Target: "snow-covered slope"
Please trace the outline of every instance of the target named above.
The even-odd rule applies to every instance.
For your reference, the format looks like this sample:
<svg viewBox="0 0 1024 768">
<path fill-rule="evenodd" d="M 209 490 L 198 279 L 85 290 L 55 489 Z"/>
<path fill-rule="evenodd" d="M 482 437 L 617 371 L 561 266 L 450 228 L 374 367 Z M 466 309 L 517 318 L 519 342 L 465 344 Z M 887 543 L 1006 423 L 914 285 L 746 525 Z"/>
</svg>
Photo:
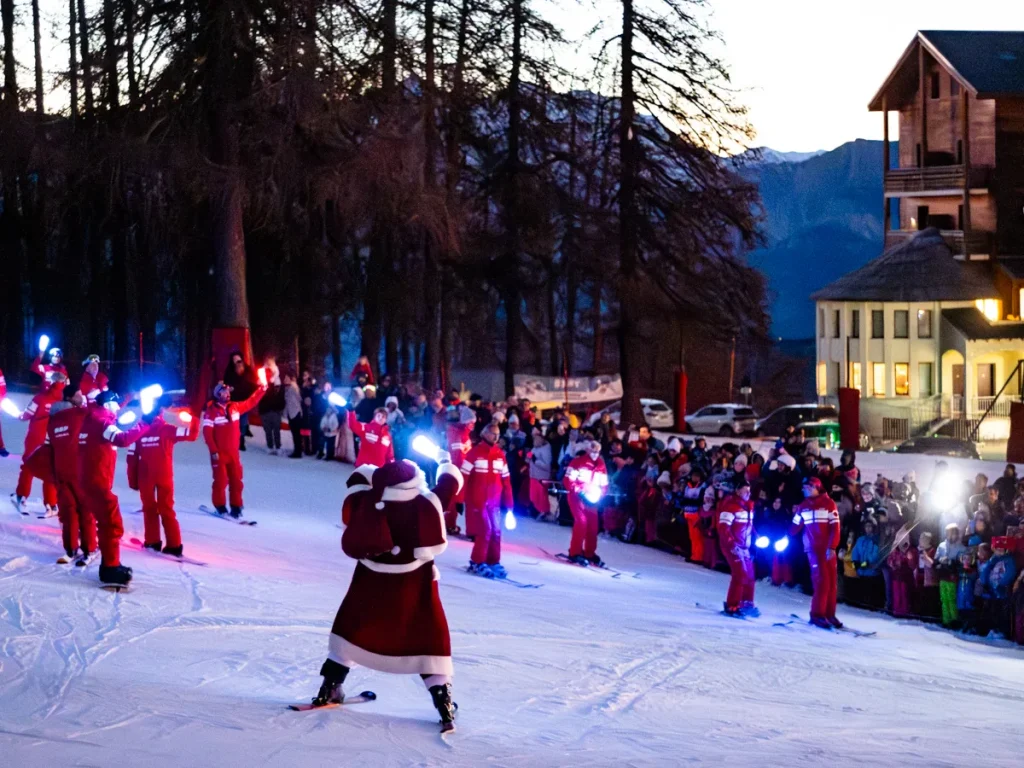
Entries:
<svg viewBox="0 0 1024 768">
<path fill-rule="evenodd" d="M 459 766 L 872 765 L 1019 765 L 1019 714 L 1024 695 L 1024 652 L 1010 645 L 969 643 L 945 633 L 842 607 L 839 615 L 858 629 L 878 631 L 876 639 L 829 634 L 797 624 L 777 629 L 771 623 L 808 609 L 806 596 L 758 585 L 764 618 L 753 623 L 728 619 L 695 604 L 720 605 L 728 578 L 645 548 L 602 540 L 601 553 L 611 564 L 640 574 L 616 579 L 549 560 L 540 550 L 564 551 L 569 529 L 527 521 L 506 536 L 505 562 L 513 578 L 545 585 L 532 591 L 489 582 L 461 573 L 470 545 L 456 540 L 440 560 L 441 590 L 452 630 L 460 730 L 445 743 L 440 739 L 428 695 L 419 680 L 355 670 L 346 687 L 352 692 L 373 688 L 380 700 L 341 710 L 296 714 L 284 707 L 314 695 L 331 622 L 354 566 L 339 552 L 338 499 L 347 471 L 339 465 L 268 457 L 256 446 L 245 454 L 247 511 L 260 525 L 248 529 L 192 512 L 208 501 L 209 473 L 205 448 L 199 444 L 178 447 L 177 497 L 187 554 L 210 565 L 182 565 L 128 550 L 123 557 L 137 575 L 133 593 L 115 596 L 97 588 L 95 565 L 85 573 L 53 564 L 60 549 L 57 522 L 18 517 L 8 504 L 0 508 L 0 749 L 3 765 L 214 766 L 455 765 Z M 137 501 L 124 484 L 123 457 L 117 480 L 128 538 L 142 533 Z M 19 461 L 0 459 L 0 489 L 13 489 Z M 22 426 L 4 419 L 8 446 L 20 446 Z"/>
</svg>

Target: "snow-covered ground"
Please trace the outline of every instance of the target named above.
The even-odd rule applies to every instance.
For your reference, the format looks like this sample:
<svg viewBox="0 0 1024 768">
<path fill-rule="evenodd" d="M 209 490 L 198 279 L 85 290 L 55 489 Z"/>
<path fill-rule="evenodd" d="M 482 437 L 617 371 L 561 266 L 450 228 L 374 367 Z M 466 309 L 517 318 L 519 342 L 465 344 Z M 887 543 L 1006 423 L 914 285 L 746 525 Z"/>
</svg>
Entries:
<svg viewBox="0 0 1024 768">
<path fill-rule="evenodd" d="M 330 625 L 354 567 L 339 549 L 338 501 L 346 471 L 342 466 L 266 456 L 257 444 L 245 454 L 247 511 L 260 525 L 247 529 L 193 511 L 210 500 L 206 449 L 200 443 L 177 448 L 177 498 L 187 554 L 209 564 L 200 568 L 126 550 L 123 559 L 135 569 L 135 589 L 119 596 L 97 589 L 96 565 L 84 572 L 53 563 L 60 550 L 58 522 L 19 517 L 7 503 L 0 510 L 0 749 L 2 765 L 224 766 L 445 765 L 476 766 L 850 765 L 1021 766 L 1020 708 L 1024 698 L 1024 650 L 1009 644 L 969 642 L 947 633 L 840 606 L 840 614 L 852 627 L 879 632 L 873 639 L 826 633 L 798 624 L 779 629 L 771 623 L 808 611 L 808 597 L 758 585 L 763 618 L 749 623 L 723 617 L 710 608 L 723 600 L 727 577 L 645 548 L 602 540 L 601 553 L 610 563 L 640 576 L 616 578 L 552 561 L 539 550 L 564 551 L 569 529 L 526 521 L 506 536 L 504 560 L 513 578 L 544 585 L 527 591 L 460 573 L 470 545 L 455 540 L 440 560 L 441 590 L 452 630 L 460 730 L 442 742 L 428 695 L 419 680 L 355 670 L 345 688 L 352 693 L 373 688 L 379 701 L 346 709 L 299 714 L 284 708 L 316 693 Z M 125 486 L 122 456 L 117 488 L 125 514 L 126 538 L 142 534 L 137 498 Z M 14 456 L 0 462 L 0 489 L 13 490 L 19 463 Z M 24 429 L 5 417 L 3 428 L 9 447 L 20 448 Z M 883 459 L 864 456 L 866 471 Z"/>
</svg>

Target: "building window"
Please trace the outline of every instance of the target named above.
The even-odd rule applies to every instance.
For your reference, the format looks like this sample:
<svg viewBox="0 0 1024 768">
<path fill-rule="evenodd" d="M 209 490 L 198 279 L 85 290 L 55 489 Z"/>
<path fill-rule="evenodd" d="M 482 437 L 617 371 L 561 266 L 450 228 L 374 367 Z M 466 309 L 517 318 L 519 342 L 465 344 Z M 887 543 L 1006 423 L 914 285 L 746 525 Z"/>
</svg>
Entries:
<svg viewBox="0 0 1024 768">
<path fill-rule="evenodd" d="M 999 320 L 1001 316 L 1000 307 L 1000 303 L 998 299 L 980 299 L 976 301 L 976 307 L 991 323 Z"/>
<path fill-rule="evenodd" d="M 894 338 L 899 339 L 905 339 L 909 337 L 909 312 L 906 310 L 896 310 L 894 313 Z"/>
<path fill-rule="evenodd" d="M 872 310 L 872 338 L 879 339 L 884 338 L 884 310 Z"/>
<path fill-rule="evenodd" d="M 833 311 L 833 319 L 832 338 L 840 339 L 841 317 L 841 310 L 837 309 Z"/>
<path fill-rule="evenodd" d="M 895 396 L 909 396 L 910 392 L 909 371 L 909 363 L 894 363 Z"/>
<path fill-rule="evenodd" d="M 872 363 L 872 396 L 885 398 L 886 394 L 886 367 L 884 363 Z"/>
<path fill-rule="evenodd" d="M 850 338 L 860 338 L 860 310 L 852 310 L 851 317 L 851 321 Z"/>
<path fill-rule="evenodd" d="M 933 396 L 934 392 L 933 379 L 933 364 L 930 362 L 925 363 L 923 362 L 919 364 L 919 397 L 926 398 Z"/>
<path fill-rule="evenodd" d="M 917 337 L 921 339 L 928 339 L 932 338 L 932 310 L 918 310 L 917 315 Z"/>
<path fill-rule="evenodd" d="M 827 384 L 827 364 L 823 362 L 818 364 L 817 373 L 817 392 L 819 396 L 826 396 L 828 391 Z"/>
<path fill-rule="evenodd" d="M 930 86 L 930 99 L 940 99 L 940 78 L 938 72 L 931 73 Z"/>
<path fill-rule="evenodd" d="M 818 314 L 819 336 L 820 338 L 824 338 L 826 334 L 825 323 L 825 318 L 824 309 L 819 309 Z"/>
<path fill-rule="evenodd" d="M 849 387 L 857 390 L 863 394 L 862 383 L 862 370 L 860 362 L 849 362 L 848 381 L 848 385 Z"/>
</svg>

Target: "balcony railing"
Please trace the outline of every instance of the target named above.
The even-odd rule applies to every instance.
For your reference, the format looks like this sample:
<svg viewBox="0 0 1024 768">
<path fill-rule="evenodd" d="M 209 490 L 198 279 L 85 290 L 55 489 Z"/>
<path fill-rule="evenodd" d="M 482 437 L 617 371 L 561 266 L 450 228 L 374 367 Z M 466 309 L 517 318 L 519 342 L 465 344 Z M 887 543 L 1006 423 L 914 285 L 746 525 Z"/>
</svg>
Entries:
<svg viewBox="0 0 1024 768">
<path fill-rule="evenodd" d="M 959 192 L 963 190 L 965 177 L 965 169 L 963 165 L 950 165 L 919 168 L 900 168 L 887 171 L 885 177 L 885 193 L 891 195 L 909 194 L 923 192 L 938 192 L 942 191 Z M 990 167 L 971 167 L 971 189 L 987 189 L 990 173 Z"/>
<path fill-rule="evenodd" d="M 973 255 L 991 255 L 991 233 L 982 231 L 972 231 L 969 237 L 965 237 L 965 233 L 961 230 L 941 230 L 940 235 L 954 254 L 965 255 L 965 242 L 969 247 L 969 253 Z M 918 234 L 918 230 L 891 230 L 886 232 L 884 246 L 887 250 L 910 239 Z"/>
</svg>

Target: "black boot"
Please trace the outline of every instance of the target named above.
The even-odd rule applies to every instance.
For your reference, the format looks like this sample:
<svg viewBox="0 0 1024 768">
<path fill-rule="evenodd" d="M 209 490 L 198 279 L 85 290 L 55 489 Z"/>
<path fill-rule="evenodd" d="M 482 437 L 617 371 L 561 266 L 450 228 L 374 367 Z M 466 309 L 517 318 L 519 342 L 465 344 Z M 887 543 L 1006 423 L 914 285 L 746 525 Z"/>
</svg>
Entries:
<svg viewBox="0 0 1024 768">
<path fill-rule="evenodd" d="M 231 506 L 230 515 L 232 518 L 237 519 L 241 518 L 243 509 L 239 506 L 235 506 Z"/>
<path fill-rule="evenodd" d="M 341 704 L 345 700 L 342 685 L 351 669 L 330 659 L 326 659 L 319 672 L 323 677 L 322 685 L 316 697 L 312 700 L 312 704 L 318 707 L 333 703 Z"/>
<path fill-rule="evenodd" d="M 144 548 L 153 550 L 157 552 L 162 552 L 162 541 L 158 541 L 153 543 L 145 543 Z"/>
<path fill-rule="evenodd" d="M 176 547 L 166 547 L 163 549 L 163 553 L 177 557 L 181 557 L 183 553 L 183 547 L 184 546 L 180 545 Z"/>
<path fill-rule="evenodd" d="M 442 725 L 448 726 L 454 722 L 457 705 L 452 702 L 451 693 L 452 688 L 450 683 L 430 687 L 429 690 L 435 707 L 439 713 Z"/>
<path fill-rule="evenodd" d="M 215 510 L 218 515 L 224 516 L 228 516 L 228 508 L 222 505 L 215 507 Z"/>
<path fill-rule="evenodd" d="M 101 582 L 105 584 L 127 585 L 132 579 L 132 569 L 123 565 L 113 566 L 106 566 L 101 564 L 99 570 L 99 577 Z"/>
</svg>

